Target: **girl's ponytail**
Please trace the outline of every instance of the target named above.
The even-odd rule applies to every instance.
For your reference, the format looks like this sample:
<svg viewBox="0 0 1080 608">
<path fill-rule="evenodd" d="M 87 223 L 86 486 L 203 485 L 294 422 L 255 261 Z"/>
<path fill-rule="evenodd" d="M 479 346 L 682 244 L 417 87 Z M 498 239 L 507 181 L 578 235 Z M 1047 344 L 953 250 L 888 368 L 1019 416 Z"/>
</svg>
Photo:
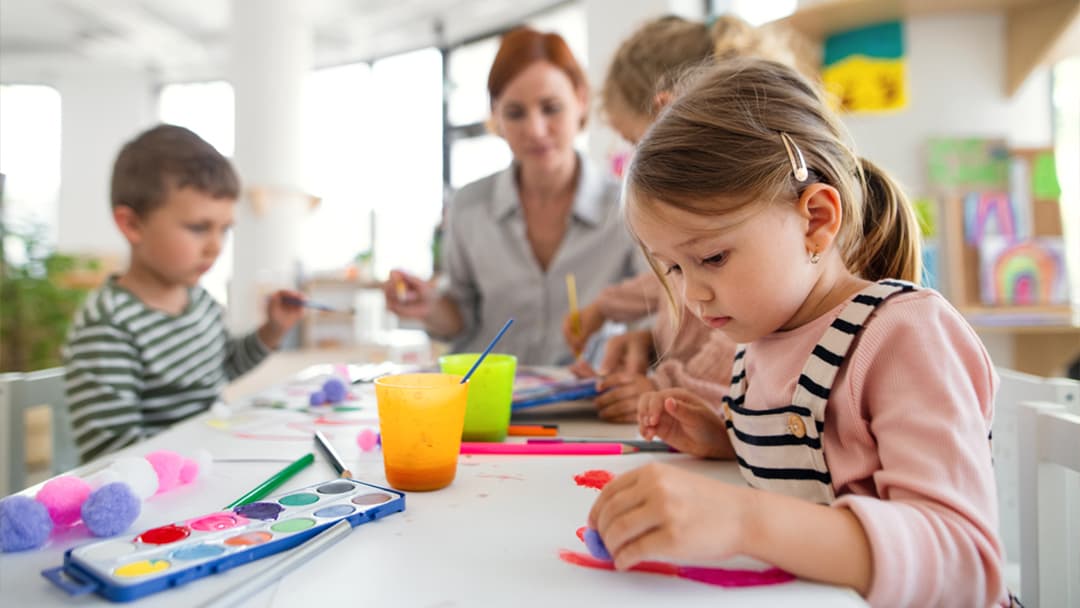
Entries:
<svg viewBox="0 0 1080 608">
<path fill-rule="evenodd" d="M 918 223 L 912 206 L 896 183 L 881 169 L 866 159 L 860 159 L 864 203 L 863 208 L 862 239 L 853 249 L 848 262 L 851 270 L 865 279 L 873 281 L 892 278 L 919 283 L 921 276 L 921 239 Z"/>
</svg>

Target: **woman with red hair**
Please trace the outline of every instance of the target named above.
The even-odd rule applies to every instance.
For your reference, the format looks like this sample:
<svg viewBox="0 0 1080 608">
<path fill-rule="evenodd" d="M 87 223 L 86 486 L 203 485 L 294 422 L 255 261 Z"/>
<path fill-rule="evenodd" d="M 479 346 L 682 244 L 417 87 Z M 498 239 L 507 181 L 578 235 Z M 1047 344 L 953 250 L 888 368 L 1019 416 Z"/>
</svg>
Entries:
<svg viewBox="0 0 1080 608">
<path fill-rule="evenodd" d="M 514 160 L 508 168 L 461 188 L 448 207 L 442 261 L 447 281 L 438 288 L 402 271 L 393 271 L 384 289 L 388 308 L 403 318 L 421 320 L 431 336 L 451 341 L 455 352 L 480 352 L 509 316 L 518 322 L 500 342 L 498 351 L 516 355 L 522 364 L 549 365 L 569 363 L 573 357 L 561 335 L 562 318 L 568 311 L 566 274 L 574 273 L 580 299 L 591 302 L 604 287 L 640 272 L 644 266 L 619 216 L 619 185 L 590 164 L 572 145 L 587 120 L 589 89 L 583 72 L 562 37 L 522 27 L 505 34 L 487 80 L 492 112 L 490 127 L 509 144 Z"/>
</svg>

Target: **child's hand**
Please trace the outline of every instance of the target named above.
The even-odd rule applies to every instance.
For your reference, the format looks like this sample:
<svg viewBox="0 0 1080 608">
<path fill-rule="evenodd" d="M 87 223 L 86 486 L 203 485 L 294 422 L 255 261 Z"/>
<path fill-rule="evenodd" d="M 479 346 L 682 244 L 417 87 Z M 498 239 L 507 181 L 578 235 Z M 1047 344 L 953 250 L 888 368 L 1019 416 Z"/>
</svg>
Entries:
<svg viewBox="0 0 1080 608">
<path fill-rule="evenodd" d="M 604 356 L 600 369 L 600 373 L 623 372 L 637 374 L 643 374 L 649 369 L 653 346 L 652 333 L 648 330 L 638 330 L 611 337 L 606 343 Z"/>
<path fill-rule="evenodd" d="M 638 398 L 643 392 L 655 391 L 656 387 L 652 380 L 643 374 L 624 372 L 619 372 L 604 377 L 598 382 L 597 389 L 605 392 L 595 398 L 594 402 L 598 409 L 598 414 L 600 418 L 610 422 L 635 422 L 638 418 Z"/>
<path fill-rule="evenodd" d="M 721 560 L 736 554 L 744 553 L 756 496 L 756 490 L 731 485 L 668 465 L 653 463 L 618 476 L 605 486 L 589 513 L 588 525 L 598 531 L 613 559 L 616 569 L 624 570 L 642 561 L 655 560 L 694 562 Z"/>
<path fill-rule="evenodd" d="M 723 418 L 716 410 L 695 393 L 681 388 L 673 388 L 642 394 L 638 403 L 638 422 L 641 436 L 649 440 L 658 437 L 681 452 L 705 458 L 733 458 L 734 454 Z"/>
<path fill-rule="evenodd" d="M 302 303 L 306 298 L 302 293 L 291 290 L 279 290 L 270 295 L 267 302 L 267 322 L 259 329 L 259 339 L 268 347 L 272 349 L 278 348 L 282 339 L 303 316 L 304 310 Z"/>
<path fill-rule="evenodd" d="M 589 337 L 603 326 L 605 320 L 596 303 L 579 309 L 579 319 L 580 331 L 578 331 L 573 320 L 573 315 L 569 313 L 564 317 L 562 328 L 564 339 L 571 350 L 576 355 L 582 352 Z"/>
<path fill-rule="evenodd" d="M 580 359 L 569 365 L 568 370 L 573 373 L 575 377 L 580 379 L 589 378 L 594 378 L 599 375 L 593 367 L 586 361 L 582 359 Z"/>
<path fill-rule="evenodd" d="M 434 288 L 425 281 L 401 270 L 392 270 L 389 279 L 382 285 L 388 309 L 403 318 L 423 320 L 431 313 L 435 292 Z"/>
</svg>

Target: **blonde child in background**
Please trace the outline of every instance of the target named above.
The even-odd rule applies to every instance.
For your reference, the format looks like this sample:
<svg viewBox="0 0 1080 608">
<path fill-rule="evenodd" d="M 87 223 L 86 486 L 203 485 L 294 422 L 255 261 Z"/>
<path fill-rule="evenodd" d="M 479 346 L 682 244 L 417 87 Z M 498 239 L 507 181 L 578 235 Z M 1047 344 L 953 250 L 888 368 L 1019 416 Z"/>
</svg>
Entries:
<svg viewBox="0 0 1080 608">
<path fill-rule="evenodd" d="M 161 125 L 146 131 L 125 145 L 115 161 L 111 186 L 113 220 L 130 246 L 129 265 L 123 274 L 111 276 L 103 287 L 90 294 L 76 316 L 65 348 L 66 396 L 77 447 L 84 462 L 144 439 L 210 407 L 226 383 L 251 369 L 276 348 L 302 315 L 302 294 L 283 290 L 272 294 L 267 305 L 267 320 L 257 331 L 232 340 L 226 332 L 221 306 L 197 283 L 217 259 L 231 226 L 240 189 L 238 177 L 228 160 L 190 130 L 170 125 Z"/>
<path fill-rule="evenodd" d="M 673 398 L 643 400 L 639 413 L 640 431 L 697 456 L 736 459 L 749 487 L 731 485 L 668 465 L 649 465 L 619 476 L 605 487 L 588 516 L 621 570 L 648 558 L 698 563 L 743 554 L 773 564 L 806 579 L 852 587 L 877 606 L 1007 606 L 988 433 L 997 378 L 984 346 L 958 312 L 936 291 L 915 286 L 920 264 L 919 238 L 912 208 L 885 172 L 857 155 L 816 88 L 786 65 L 744 58 L 722 64 L 701 74 L 662 114 L 638 148 L 627 177 L 626 215 L 652 266 L 691 313 L 741 345 L 735 359 L 732 386 L 721 413 Z"/>
<path fill-rule="evenodd" d="M 600 418 L 615 422 L 636 422 L 638 400 L 642 393 L 660 390 L 674 390 L 684 398 L 719 405 L 729 386 L 734 345 L 722 332 L 717 332 L 684 313 L 677 324 L 663 296 L 663 287 L 651 271 L 605 289 L 580 314 L 582 331 L 578 333 L 568 315 L 563 324 L 564 337 L 574 350 L 582 349 L 587 339 L 607 321 L 631 323 L 656 312 L 656 318 L 652 329 L 633 330 L 608 340 L 601 366 L 595 371 L 579 363 L 572 369 L 582 377 L 598 373 L 604 376 L 597 387 L 607 391 L 595 399 Z M 734 15 L 722 15 L 709 25 L 675 16 L 666 16 L 645 23 L 619 46 L 608 69 L 601 95 L 602 108 L 609 124 L 628 142 L 635 145 L 670 98 L 670 88 L 677 75 L 700 64 L 745 56 L 763 57 L 791 64 L 795 62 L 789 33 L 773 28 L 756 28 Z M 655 359 L 660 361 L 650 373 L 649 369 Z"/>
</svg>

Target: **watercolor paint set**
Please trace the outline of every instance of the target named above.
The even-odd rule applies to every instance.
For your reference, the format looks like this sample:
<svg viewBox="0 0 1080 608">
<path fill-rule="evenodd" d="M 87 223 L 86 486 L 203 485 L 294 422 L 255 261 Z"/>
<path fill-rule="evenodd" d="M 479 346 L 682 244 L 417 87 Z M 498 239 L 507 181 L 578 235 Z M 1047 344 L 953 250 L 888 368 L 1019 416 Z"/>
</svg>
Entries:
<svg viewBox="0 0 1080 608">
<path fill-rule="evenodd" d="M 118 537 L 73 548 L 66 552 L 63 565 L 43 571 L 44 576 L 72 596 L 95 592 L 111 601 L 130 601 L 275 554 L 301 544 L 342 520 L 348 520 L 353 527 L 405 510 L 405 497 L 401 492 L 350 479 L 334 479 L 227 510 L 161 526 L 130 536 Z"/>
</svg>

